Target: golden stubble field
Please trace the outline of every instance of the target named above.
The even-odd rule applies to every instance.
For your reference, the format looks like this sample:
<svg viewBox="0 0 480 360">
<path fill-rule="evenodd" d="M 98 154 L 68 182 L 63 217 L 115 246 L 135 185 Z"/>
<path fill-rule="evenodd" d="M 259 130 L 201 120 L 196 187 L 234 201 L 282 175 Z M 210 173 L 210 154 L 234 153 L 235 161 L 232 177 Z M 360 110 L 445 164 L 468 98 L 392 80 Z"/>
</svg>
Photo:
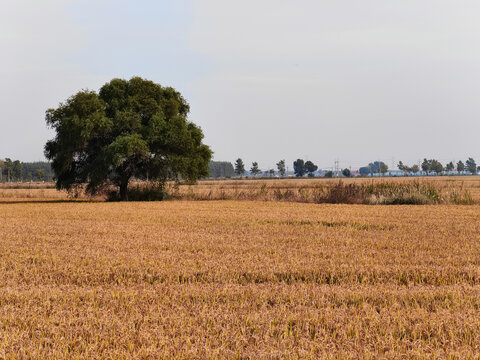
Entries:
<svg viewBox="0 0 480 360">
<path fill-rule="evenodd" d="M 0 202 L 0 358 L 185 358 L 200 359 L 233 358 L 452 358 L 478 358 L 480 352 L 480 207 L 443 205 L 418 206 L 338 205 L 243 201 L 172 201 L 153 203 L 54 202 L 27 199 L 12 201 L 13 197 Z"/>
</svg>

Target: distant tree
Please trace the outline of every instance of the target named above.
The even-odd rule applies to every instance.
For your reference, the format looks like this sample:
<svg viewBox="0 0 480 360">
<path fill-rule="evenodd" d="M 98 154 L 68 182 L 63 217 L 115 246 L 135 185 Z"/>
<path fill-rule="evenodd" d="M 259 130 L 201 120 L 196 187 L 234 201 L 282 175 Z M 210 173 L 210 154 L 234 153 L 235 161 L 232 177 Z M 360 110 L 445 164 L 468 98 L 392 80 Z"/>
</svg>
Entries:
<svg viewBox="0 0 480 360">
<path fill-rule="evenodd" d="M 388 170 L 388 166 L 384 163 L 383 162 L 380 166 L 380 174 L 381 172 L 384 176 L 386 174 Z"/>
<path fill-rule="evenodd" d="M 326 178 L 332 178 L 333 176 L 333 171 L 329 170 L 331 171 L 327 171 L 324 176 Z"/>
<path fill-rule="evenodd" d="M 209 171 L 210 177 L 217 178 L 231 178 L 234 174 L 234 169 L 233 165 L 229 162 L 223 161 L 210 161 L 209 164 Z"/>
<path fill-rule="evenodd" d="M 351 177 L 351 173 L 350 169 L 346 168 L 342 170 L 342 172 L 343 176 L 347 177 Z"/>
<path fill-rule="evenodd" d="M 273 177 L 275 173 L 274 169 L 271 169 L 267 172 L 269 172 L 270 177 Z"/>
<path fill-rule="evenodd" d="M 19 160 L 15 160 L 12 165 L 12 176 L 15 182 L 16 181 L 22 181 L 22 173 L 23 173 L 22 169 L 22 165 L 20 161 Z"/>
<path fill-rule="evenodd" d="M 427 174 L 429 173 L 431 169 L 430 166 L 430 162 L 425 158 L 422 163 L 421 165 L 422 171 L 426 172 Z"/>
<path fill-rule="evenodd" d="M 368 166 L 364 167 L 361 167 L 359 170 L 360 175 L 363 176 L 368 176 L 370 174 L 371 170 L 372 169 Z"/>
<path fill-rule="evenodd" d="M 261 171 L 258 166 L 258 163 L 257 162 L 253 162 L 250 171 L 255 177 L 258 173 L 262 172 Z"/>
<path fill-rule="evenodd" d="M 4 162 L 4 175 L 7 182 L 11 182 L 12 180 L 13 166 L 13 162 L 10 158 L 6 158 Z"/>
<path fill-rule="evenodd" d="M 477 173 L 480 172 L 480 166 L 477 166 Z"/>
<path fill-rule="evenodd" d="M 374 162 L 369 164 L 368 166 L 370 169 L 370 173 L 371 171 L 372 175 L 376 173 L 380 173 L 384 174 L 388 171 L 388 167 L 384 162 L 380 161 L 376 161 Z"/>
<path fill-rule="evenodd" d="M 438 160 L 434 159 L 428 159 L 430 160 L 424 159 L 423 163 L 422 164 L 422 170 L 428 173 L 433 172 L 437 174 L 438 174 L 442 173 L 444 169 L 443 166 Z"/>
<path fill-rule="evenodd" d="M 437 175 L 443 172 L 443 166 L 439 161 L 435 159 L 431 159 L 430 161 L 429 159 L 430 166 L 430 170 L 436 173 Z"/>
<path fill-rule="evenodd" d="M 453 162 L 452 161 L 448 163 L 447 163 L 445 167 L 445 170 L 448 172 L 450 172 L 454 170 L 455 168 L 455 166 Z"/>
<path fill-rule="evenodd" d="M 285 160 L 280 160 L 276 165 L 279 173 L 281 177 L 284 177 L 286 173 Z"/>
<path fill-rule="evenodd" d="M 242 159 L 240 158 L 238 158 L 235 163 L 235 170 L 234 170 L 236 175 L 238 176 L 242 176 L 245 172 L 245 167 Z"/>
<path fill-rule="evenodd" d="M 303 177 L 305 173 L 305 164 L 303 159 L 297 159 L 293 164 L 294 172 L 297 177 Z"/>
<path fill-rule="evenodd" d="M 411 173 L 416 173 L 420 170 L 419 169 L 418 165 L 414 165 L 411 167 L 408 166 L 402 163 L 404 162 L 400 161 L 397 166 L 399 170 L 403 171 L 406 175 L 407 175 Z"/>
<path fill-rule="evenodd" d="M 308 172 L 308 177 L 312 177 L 314 176 L 314 172 L 317 171 L 318 167 L 318 166 L 314 164 L 314 163 L 310 161 L 306 161 L 304 165 L 304 167 L 307 173 Z"/>
<path fill-rule="evenodd" d="M 460 160 L 461 161 L 457 162 L 457 172 L 461 173 L 461 172 L 465 171 L 465 164 Z"/>
<path fill-rule="evenodd" d="M 35 180 L 40 181 L 44 181 L 45 179 L 45 171 L 42 169 L 37 169 L 35 172 Z"/>
<path fill-rule="evenodd" d="M 465 163 L 467 171 L 468 171 L 473 174 L 476 174 L 476 171 L 477 167 L 476 163 L 474 159 L 470 157 Z"/>
<path fill-rule="evenodd" d="M 37 170 L 43 170 L 45 175 L 44 176 L 43 181 L 52 181 L 54 175 L 51 166 L 50 162 L 22 162 L 23 179 L 27 181 L 35 180 L 35 175 Z"/>
</svg>

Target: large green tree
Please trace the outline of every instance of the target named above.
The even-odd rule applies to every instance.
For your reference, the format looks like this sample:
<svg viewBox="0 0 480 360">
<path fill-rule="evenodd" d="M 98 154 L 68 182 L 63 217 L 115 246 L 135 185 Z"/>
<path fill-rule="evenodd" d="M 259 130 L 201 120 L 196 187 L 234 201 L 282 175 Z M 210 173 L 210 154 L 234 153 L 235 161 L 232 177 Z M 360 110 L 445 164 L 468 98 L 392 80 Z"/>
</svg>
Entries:
<svg viewBox="0 0 480 360">
<path fill-rule="evenodd" d="M 128 184 L 132 178 L 157 180 L 163 182 L 169 179 L 182 179 L 193 181 L 208 174 L 208 165 L 212 153 L 209 147 L 202 143 L 203 134 L 200 128 L 188 120 L 189 106 L 180 93 L 170 87 L 165 87 L 145 79 L 135 77 L 129 80 L 115 79 L 104 85 L 98 93 L 91 91 L 80 91 L 54 109 L 46 110 L 46 123 L 56 131 L 56 137 L 45 145 L 45 155 L 52 163 L 52 167 L 55 173 L 57 188 L 69 190 L 86 183 L 86 192 L 94 194 L 104 187 L 112 184 L 118 186 L 121 200 L 128 200 Z"/>
</svg>

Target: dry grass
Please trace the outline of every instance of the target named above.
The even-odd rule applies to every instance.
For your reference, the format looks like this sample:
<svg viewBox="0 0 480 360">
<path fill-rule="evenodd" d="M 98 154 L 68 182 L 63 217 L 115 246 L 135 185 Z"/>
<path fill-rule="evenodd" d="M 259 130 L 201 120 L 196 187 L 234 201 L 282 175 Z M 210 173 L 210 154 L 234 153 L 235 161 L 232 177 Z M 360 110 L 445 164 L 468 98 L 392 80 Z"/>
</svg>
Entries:
<svg viewBox="0 0 480 360">
<path fill-rule="evenodd" d="M 176 198 L 190 200 L 248 200 L 323 203 L 362 203 L 366 204 L 399 203 L 414 203 L 427 204 L 431 203 L 462 204 L 480 203 L 480 176 L 460 176 L 462 177 L 382 178 L 318 179 L 246 180 L 202 181 L 195 185 L 184 185 L 175 190 L 170 188 L 168 192 Z"/>
<path fill-rule="evenodd" d="M 277 201 L 319 203 L 352 203 L 375 204 L 405 203 L 422 204 L 480 204 L 480 176 L 469 176 L 445 177 L 369 178 L 333 179 L 311 179 L 231 180 L 208 180 L 200 181 L 195 185 L 182 185 L 177 187 L 172 183 L 168 184 L 166 190 L 170 198 L 186 200 L 234 200 Z M 26 183 L 24 184 L 0 184 L 0 201 L 17 201 L 22 199 L 39 200 L 71 200 L 72 198 L 65 192 L 56 191 L 53 183 Z M 106 198 L 101 196 L 93 197 L 81 195 L 79 199 L 100 201 Z M 131 188 L 143 188 L 145 183 L 132 183 Z"/>
<path fill-rule="evenodd" d="M 26 182 L 18 183 L 12 182 L 14 183 L 0 183 L 0 189 L 51 189 L 55 188 L 55 184 L 52 182 Z"/>
<path fill-rule="evenodd" d="M 20 203 L 0 201 L 0 358 L 193 358 L 197 359 L 236 358 L 479 358 L 480 351 L 480 208 L 476 206 L 385 206 L 306 204 L 281 202 L 213 201 L 171 201 L 156 203 L 29 202 Z"/>
</svg>

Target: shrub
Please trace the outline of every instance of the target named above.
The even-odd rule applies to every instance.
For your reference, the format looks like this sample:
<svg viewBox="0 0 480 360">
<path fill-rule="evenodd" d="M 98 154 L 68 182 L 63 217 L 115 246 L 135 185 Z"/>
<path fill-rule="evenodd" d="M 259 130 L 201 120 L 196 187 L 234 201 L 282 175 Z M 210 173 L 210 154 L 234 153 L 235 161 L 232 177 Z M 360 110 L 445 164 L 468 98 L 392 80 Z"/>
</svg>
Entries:
<svg viewBox="0 0 480 360">
<path fill-rule="evenodd" d="M 168 195 L 165 191 L 165 188 L 163 184 L 159 183 L 150 183 L 148 184 L 140 185 L 140 184 L 129 187 L 127 191 L 129 201 L 160 201 L 168 199 Z M 107 197 L 107 201 L 121 201 L 120 195 L 118 191 L 110 191 Z"/>
</svg>

